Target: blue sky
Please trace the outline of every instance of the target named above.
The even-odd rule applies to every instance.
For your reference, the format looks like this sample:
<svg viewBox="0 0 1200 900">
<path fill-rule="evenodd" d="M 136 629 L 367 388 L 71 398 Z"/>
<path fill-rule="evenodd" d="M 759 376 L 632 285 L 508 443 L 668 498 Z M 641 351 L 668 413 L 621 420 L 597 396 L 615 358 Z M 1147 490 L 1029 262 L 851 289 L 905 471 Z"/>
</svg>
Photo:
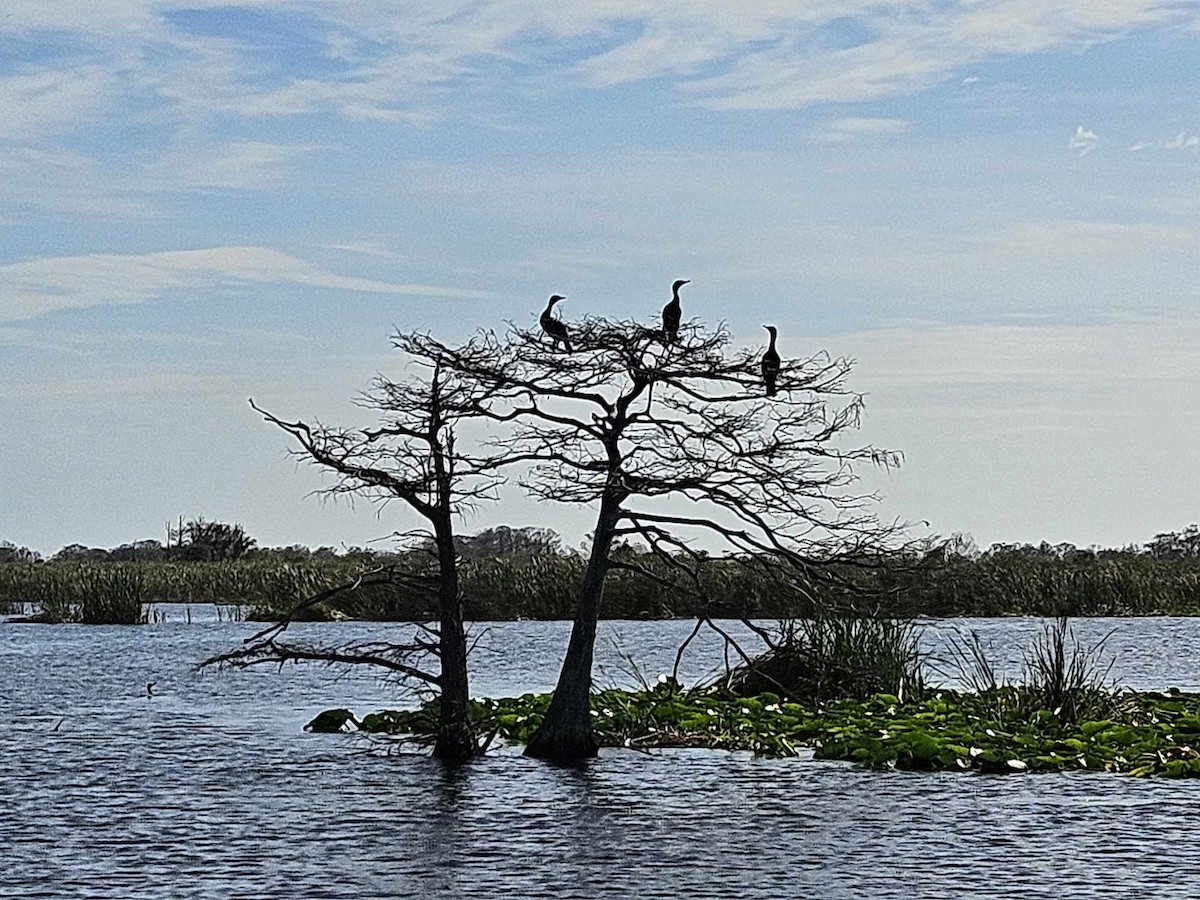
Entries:
<svg viewBox="0 0 1200 900">
<path fill-rule="evenodd" d="M 169 0 L 3 0 L 0 9 L 0 482 L 0 537 L 51 551 L 72 540 L 103 546 L 157 534 L 166 518 L 197 515 L 240 521 L 264 543 L 359 543 L 411 524 L 396 515 L 305 499 L 320 479 L 284 458 L 285 442 L 247 409 L 249 395 L 283 415 L 360 421 L 349 399 L 378 371 L 397 371 L 386 337 L 394 325 L 461 337 L 475 324 L 530 321 L 552 291 L 571 297 L 563 312 L 654 316 L 675 277 L 688 277 L 687 312 L 725 320 L 750 342 L 770 319 L 793 354 L 824 348 L 859 359 L 853 386 L 869 394 L 865 438 L 906 452 L 904 468 L 868 479 L 885 495 L 882 512 L 979 539 L 1125 543 L 1200 519 L 1199 437 L 1200 19 L 1196 3 L 1101 0 L 648 2 L 173 2 Z M 466 525 L 540 523 L 581 538 L 588 516 L 534 507 L 515 494 Z"/>
</svg>

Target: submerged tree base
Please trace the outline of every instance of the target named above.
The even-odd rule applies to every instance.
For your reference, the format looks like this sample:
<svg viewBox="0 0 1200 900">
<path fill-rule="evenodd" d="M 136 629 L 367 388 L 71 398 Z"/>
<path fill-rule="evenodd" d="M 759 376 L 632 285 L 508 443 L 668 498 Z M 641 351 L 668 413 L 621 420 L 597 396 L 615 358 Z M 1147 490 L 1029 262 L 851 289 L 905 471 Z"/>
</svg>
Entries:
<svg viewBox="0 0 1200 900">
<path fill-rule="evenodd" d="M 789 703 L 770 693 L 741 697 L 715 690 L 682 691 L 671 682 L 645 691 L 605 690 L 592 695 L 592 713 L 595 738 L 602 747 L 655 748 L 699 748 L 748 751 L 767 756 L 794 756 L 810 748 L 817 759 L 847 760 L 870 768 L 998 773 L 1084 771 L 1120 772 L 1136 776 L 1200 777 L 1200 694 L 1121 693 L 1113 695 L 1108 717 L 1074 723 L 1063 721 L 1050 709 L 1010 717 L 1004 712 L 1015 688 L 980 694 L 941 690 L 907 702 L 883 693 L 866 700 L 840 700 L 814 706 Z M 550 694 L 527 694 L 522 697 L 473 701 L 472 712 L 481 733 L 494 733 L 511 742 L 527 743 L 541 722 L 550 702 Z M 375 712 L 358 721 L 345 711 L 330 711 L 312 720 L 310 731 L 339 731 L 353 724 L 363 732 L 428 737 L 437 725 L 437 700 L 416 710 Z"/>
</svg>

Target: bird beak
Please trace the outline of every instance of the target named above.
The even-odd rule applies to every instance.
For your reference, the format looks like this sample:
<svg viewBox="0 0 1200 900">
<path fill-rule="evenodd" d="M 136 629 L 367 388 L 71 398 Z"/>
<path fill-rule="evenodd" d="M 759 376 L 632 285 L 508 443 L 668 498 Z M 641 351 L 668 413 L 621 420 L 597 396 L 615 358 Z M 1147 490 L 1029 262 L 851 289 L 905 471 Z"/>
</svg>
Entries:
<svg viewBox="0 0 1200 900">
<path fill-rule="evenodd" d="M 683 279 L 682 284 L 685 284 L 690 283 L 690 280 L 684 280 Z"/>
</svg>

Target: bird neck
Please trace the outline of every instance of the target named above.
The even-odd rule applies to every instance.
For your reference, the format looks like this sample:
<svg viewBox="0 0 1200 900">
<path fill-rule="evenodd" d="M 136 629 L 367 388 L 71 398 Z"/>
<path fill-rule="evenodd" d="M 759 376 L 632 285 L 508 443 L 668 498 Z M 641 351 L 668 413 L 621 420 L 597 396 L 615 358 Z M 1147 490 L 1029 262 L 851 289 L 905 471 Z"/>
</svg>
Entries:
<svg viewBox="0 0 1200 900">
<path fill-rule="evenodd" d="M 776 347 L 776 333 L 772 331 L 773 332 L 769 332 L 769 350 L 775 351 Z"/>
</svg>

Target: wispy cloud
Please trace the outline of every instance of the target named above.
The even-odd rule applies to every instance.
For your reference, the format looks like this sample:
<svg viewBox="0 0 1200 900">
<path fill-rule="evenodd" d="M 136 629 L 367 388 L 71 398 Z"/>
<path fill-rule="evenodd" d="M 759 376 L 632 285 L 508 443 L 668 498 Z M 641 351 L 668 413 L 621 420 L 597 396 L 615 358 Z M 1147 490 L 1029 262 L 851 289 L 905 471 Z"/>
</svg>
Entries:
<svg viewBox="0 0 1200 900">
<path fill-rule="evenodd" d="M 90 254 L 85 256 L 46 258 L 0 266 L 0 322 L 22 321 L 55 310 L 141 303 L 194 288 L 223 284 L 254 283 L 292 284 L 356 292 L 450 298 L 471 298 L 483 296 L 475 292 L 429 285 L 397 283 L 329 273 L 304 260 L 270 248 L 245 246 L 123 255 Z"/>
<path fill-rule="evenodd" d="M 843 118 L 826 123 L 813 133 L 814 140 L 824 143 L 843 143 L 864 138 L 902 134 L 910 129 L 911 123 L 904 119 L 892 118 Z"/>
<path fill-rule="evenodd" d="M 1076 152 L 1082 157 L 1088 155 L 1096 149 L 1100 142 L 1099 138 L 1094 132 L 1087 130 L 1080 124 L 1068 142 L 1068 147 Z"/>
<path fill-rule="evenodd" d="M 4 123 L 0 135 L 0 143 L 30 140 L 61 132 L 72 131 L 97 119 L 113 100 L 118 88 L 112 70 L 102 66 L 91 66 L 36 71 L 0 78 L 0 122 Z"/>
<path fill-rule="evenodd" d="M 370 242 L 348 242 L 327 245 L 332 249 L 340 250 L 344 252 L 362 255 L 384 257 L 394 255 L 389 251 L 385 250 Z"/>
<path fill-rule="evenodd" d="M 313 148 L 301 145 L 248 140 L 237 140 L 220 143 L 199 141 L 189 146 L 181 146 L 160 157 L 144 170 L 140 185 L 148 190 L 229 189 L 255 189 L 277 185 L 286 179 L 296 163 Z"/>
<path fill-rule="evenodd" d="M 473 93 L 453 90 L 460 84 L 519 90 L 532 77 L 543 90 L 550 75 L 560 84 L 597 88 L 664 77 L 702 105 L 722 109 L 798 108 L 816 103 L 870 100 L 922 90 L 979 61 L 1108 41 L 1136 27 L 1175 23 L 1185 28 L 1200 20 L 1194 7 L 1157 0 L 981 0 L 943 4 L 932 16 L 924 0 L 814 0 L 788 5 L 772 0 L 745 0 L 735 5 L 677 0 L 533 0 L 517 4 L 503 0 L 382 0 L 367 5 L 321 0 L 301 4 L 214 0 L 60 0 L 54 4 L 15 0 L 1 29 L 28 34 L 50 30 L 101 63 L 94 71 L 46 66 L 0 81 L 0 108 L 10 133 L 32 134 L 86 120 L 115 92 L 123 92 L 191 117 L 230 113 L 249 118 L 291 116 L 327 111 L 350 118 L 427 124 Z M 171 15 L 180 10 L 215 10 L 221 7 L 287 12 L 290 33 L 304 36 L 310 47 L 273 70 L 264 68 L 261 45 L 278 39 L 268 24 L 245 28 L 237 41 L 186 27 Z M 822 34 L 850 22 L 867 38 L 851 47 L 822 38 Z"/>
<path fill-rule="evenodd" d="M 1130 151 L 1158 150 L 1163 151 L 1176 151 L 1185 150 L 1193 152 L 1200 152 L 1200 135 L 1190 135 L 1182 131 L 1173 138 L 1166 140 L 1139 142 L 1128 147 Z"/>
</svg>

